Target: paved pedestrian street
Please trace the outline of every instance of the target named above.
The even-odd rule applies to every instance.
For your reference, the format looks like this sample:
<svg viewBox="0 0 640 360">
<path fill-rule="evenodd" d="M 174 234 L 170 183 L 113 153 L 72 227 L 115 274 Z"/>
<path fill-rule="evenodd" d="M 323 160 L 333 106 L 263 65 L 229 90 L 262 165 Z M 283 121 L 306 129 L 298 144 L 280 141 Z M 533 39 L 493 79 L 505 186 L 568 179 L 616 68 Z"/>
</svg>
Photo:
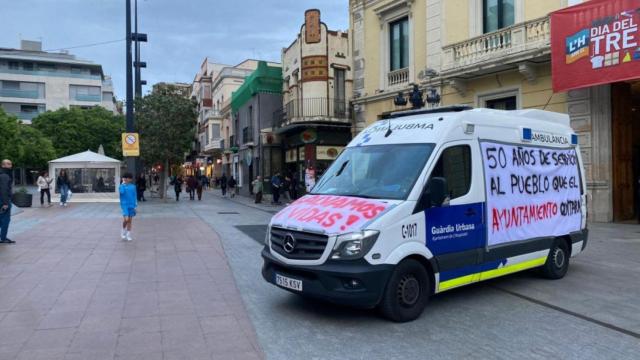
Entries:
<svg viewBox="0 0 640 360">
<path fill-rule="evenodd" d="M 443 293 L 432 298 L 422 316 L 414 322 L 399 324 L 382 319 L 375 311 L 357 310 L 306 300 L 264 282 L 260 274 L 264 229 L 278 207 L 254 204 L 247 198 L 224 199 L 207 191 L 202 202 L 185 200 L 163 203 L 157 200 L 140 204 L 138 216 L 134 219 L 134 242 L 128 243 L 119 239 L 120 212 L 117 204 L 73 204 L 68 208 L 28 209 L 13 218 L 10 235 L 18 244 L 0 247 L 0 359 L 425 359 L 638 359 L 640 346 L 640 225 L 592 224 L 587 252 L 573 259 L 566 278 L 556 281 L 545 280 L 530 271 Z"/>
<path fill-rule="evenodd" d="M 29 209 L 14 217 L 11 232 L 17 245 L 0 247 L 0 359 L 195 359 L 257 359 L 262 357 L 254 332 L 236 287 L 218 235 L 186 206 L 144 203 L 139 209 L 140 215 L 134 221 L 134 242 L 120 241 L 120 212 L 117 204 L 73 204 L 68 208 Z"/>
</svg>

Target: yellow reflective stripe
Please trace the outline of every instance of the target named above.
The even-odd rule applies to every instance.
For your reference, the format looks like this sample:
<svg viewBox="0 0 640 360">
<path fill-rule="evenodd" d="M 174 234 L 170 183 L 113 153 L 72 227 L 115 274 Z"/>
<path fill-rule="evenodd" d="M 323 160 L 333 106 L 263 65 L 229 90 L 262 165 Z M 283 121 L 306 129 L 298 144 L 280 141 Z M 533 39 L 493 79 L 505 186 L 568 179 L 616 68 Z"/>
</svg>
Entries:
<svg viewBox="0 0 640 360">
<path fill-rule="evenodd" d="M 440 283 L 438 288 L 439 292 L 470 283 L 476 281 L 479 274 L 479 280 L 485 280 L 505 275 L 523 270 L 541 266 L 546 262 L 546 257 L 542 257 L 540 258 L 534 259 L 511 265 L 509 265 L 499 268 L 482 272 L 464 276 L 445 281 Z"/>
<path fill-rule="evenodd" d="M 451 288 L 471 283 L 474 279 L 472 279 L 478 275 L 476 274 L 470 274 L 472 275 L 468 275 L 456 278 L 442 282 L 439 285 L 439 291 L 442 291 L 447 290 Z"/>
</svg>

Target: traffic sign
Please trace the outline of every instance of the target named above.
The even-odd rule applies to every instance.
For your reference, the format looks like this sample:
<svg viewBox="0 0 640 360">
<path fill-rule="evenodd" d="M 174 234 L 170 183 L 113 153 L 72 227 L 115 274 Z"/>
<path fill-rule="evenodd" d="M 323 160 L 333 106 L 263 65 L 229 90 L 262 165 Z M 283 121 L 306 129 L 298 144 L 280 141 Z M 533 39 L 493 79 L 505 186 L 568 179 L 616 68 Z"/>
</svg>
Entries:
<svg viewBox="0 0 640 360">
<path fill-rule="evenodd" d="M 122 148 L 123 156 L 128 157 L 135 157 L 139 156 L 140 152 L 139 147 L 139 133 L 122 133 Z"/>
</svg>

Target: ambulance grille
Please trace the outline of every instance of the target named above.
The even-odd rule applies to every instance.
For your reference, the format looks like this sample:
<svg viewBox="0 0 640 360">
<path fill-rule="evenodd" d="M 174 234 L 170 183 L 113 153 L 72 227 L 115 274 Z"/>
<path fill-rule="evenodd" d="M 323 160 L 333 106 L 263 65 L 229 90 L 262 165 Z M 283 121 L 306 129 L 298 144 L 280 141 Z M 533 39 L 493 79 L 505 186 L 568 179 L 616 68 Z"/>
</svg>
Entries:
<svg viewBox="0 0 640 360">
<path fill-rule="evenodd" d="M 271 227 L 271 249 L 283 256 L 289 259 L 302 260 L 316 260 L 320 258 L 324 252 L 328 242 L 328 236 L 320 234 L 290 230 L 276 227 Z M 285 238 L 290 234 L 295 240 L 295 245 L 292 251 L 289 252 L 285 251 Z"/>
</svg>

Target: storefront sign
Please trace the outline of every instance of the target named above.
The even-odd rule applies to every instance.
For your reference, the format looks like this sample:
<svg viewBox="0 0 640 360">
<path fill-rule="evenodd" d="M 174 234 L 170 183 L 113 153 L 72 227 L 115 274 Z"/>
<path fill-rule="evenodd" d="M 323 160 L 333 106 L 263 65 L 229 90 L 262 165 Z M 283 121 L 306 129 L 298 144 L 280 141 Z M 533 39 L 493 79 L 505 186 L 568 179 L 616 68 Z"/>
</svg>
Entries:
<svg viewBox="0 0 640 360">
<path fill-rule="evenodd" d="M 298 160 L 301 161 L 305 161 L 305 147 L 303 146 L 298 148 Z"/>
<path fill-rule="evenodd" d="M 289 149 L 291 150 L 287 150 L 286 153 L 285 161 L 288 163 L 296 162 L 297 160 L 297 153 L 296 149 Z"/>
<path fill-rule="evenodd" d="M 592 0 L 582 4 L 557 11 L 551 14 L 551 44 L 553 91 L 560 92 L 572 89 L 640 78 L 640 0 Z"/>
<path fill-rule="evenodd" d="M 139 137 L 138 133 L 122 133 L 122 148 L 123 156 L 128 157 L 135 157 L 140 155 L 139 144 Z"/>
<path fill-rule="evenodd" d="M 332 161 L 335 160 L 340 153 L 344 148 L 345 147 L 339 146 L 317 146 L 316 149 L 316 154 L 317 160 L 328 160 Z"/>
</svg>

